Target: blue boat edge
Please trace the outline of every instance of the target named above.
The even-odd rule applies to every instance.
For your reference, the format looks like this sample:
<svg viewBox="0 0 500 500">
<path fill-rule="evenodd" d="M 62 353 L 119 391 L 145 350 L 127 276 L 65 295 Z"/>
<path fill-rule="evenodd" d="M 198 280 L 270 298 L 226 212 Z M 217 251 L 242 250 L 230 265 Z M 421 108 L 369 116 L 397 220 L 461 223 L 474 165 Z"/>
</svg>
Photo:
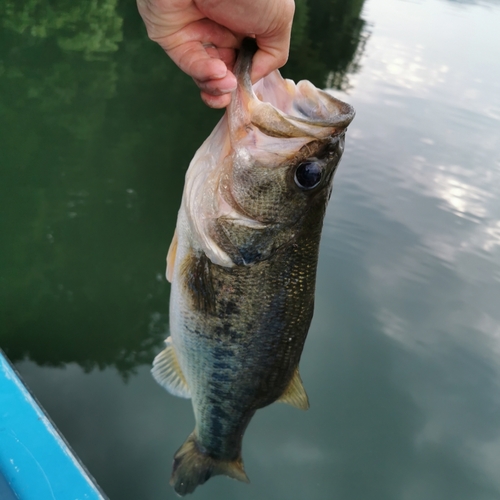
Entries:
<svg viewBox="0 0 500 500">
<path fill-rule="evenodd" d="M 5 500 L 109 500 L 105 494 L 30 390 L 23 381 L 19 373 L 0 348 L 0 499 Z"/>
</svg>

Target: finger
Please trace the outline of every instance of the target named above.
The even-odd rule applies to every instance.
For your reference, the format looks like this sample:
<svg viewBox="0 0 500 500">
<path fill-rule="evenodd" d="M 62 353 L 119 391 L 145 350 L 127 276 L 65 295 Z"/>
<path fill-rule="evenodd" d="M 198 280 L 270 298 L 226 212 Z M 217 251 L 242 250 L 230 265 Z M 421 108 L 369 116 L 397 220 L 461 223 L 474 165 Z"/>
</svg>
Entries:
<svg viewBox="0 0 500 500">
<path fill-rule="evenodd" d="M 219 109 L 224 108 L 228 106 L 231 100 L 231 94 L 227 94 L 216 96 L 206 93 L 202 91 L 201 93 L 201 97 L 204 103 L 208 106 L 215 109 Z"/>
<path fill-rule="evenodd" d="M 239 39 L 225 28 L 208 20 L 204 20 L 192 23 L 179 33 L 175 34 L 174 39 L 163 40 L 161 44 L 171 58 L 183 71 L 192 76 L 201 91 L 202 100 L 209 106 L 215 108 L 225 108 L 229 103 L 231 98 L 229 94 L 236 88 L 237 82 L 232 72 L 227 70 L 233 68 L 236 55 L 235 49 L 239 44 Z"/>
<path fill-rule="evenodd" d="M 221 59 L 212 57 L 208 53 L 200 41 L 193 41 L 185 43 L 167 51 L 168 54 L 179 67 L 183 71 L 198 81 L 207 81 L 213 79 L 220 79 L 225 77 L 227 73 L 227 66 Z"/>
<path fill-rule="evenodd" d="M 284 51 L 272 51 L 258 50 L 254 56 L 252 63 L 251 77 L 252 83 L 255 83 L 275 70 L 282 67 L 287 62 L 288 56 L 288 50 Z"/>
<path fill-rule="evenodd" d="M 231 60 L 228 50 L 238 47 L 238 40 L 234 34 L 222 26 L 208 19 L 203 19 L 189 24 L 180 30 L 166 37 L 156 40 L 179 67 L 185 72 L 198 80 L 205 80 L 222 78 L 226 75 L 227 69 L 223 59 Z M 206 51 L 206 46 L 214 46 L 222 52 L 214 58 Z"/>
<path fill-rule="evenodd" d="M 266 43 L 262 43 L 257 37 L 258 50 L 254 56 L 252 63 L 251 79 L 253 83 L 266 76 L 273 71 L 284 66 L 288 59 L 289 47 L 290 40 L 289 37 L 281 40 L 276 45 L 269 45 Z"/>
<path fill-rule="evenodd" d="M 218 47 L 233 48 L 237 48 L 239 44 L 239 38 L 230 30 L 222 25 L 207 18 L 203 18 L 190 21 L 172 29 L 165 30 L 161 33 L 155 33 L 152 39 L 158 43 L 167 51 L 185 43 L 195 41 L 208 44 L 212 44 Z"/>
<path fill-rule="evenodd" d="M 208 54 L 212 57 L 221 59 L 226 65 L 229 70 L 232 71 L 235 62 L 236 56 L 236 50 L 232 48 L 219 48 L 211 46 L 207 46 L 205 43 L 205 48 Z"/>
<path fill-rule="evenodd" d="M 264 35 L 256 34 L 256 41 L 259 48 L 253 59 L 252 66 L 251 78 L 254 83 L 275 70 L 282 67 L 287 62 L 290 46 L 290 40 L 294 8 L 294 2 L 285 2 L 282 6 L 283 11 L 281 13 L 282 19 L 289 21 L 284 21 L 276 30 L 269 32 Z"/>
<path fill-rule="evenodd" d="M 195 82 L 200 89 L 206 93 L 215 96 L 226 94 L 231 92 L 235 90 L 237 86 L 237 80 L 232 72 L 228 71 L 225 77 L 221 79 L 215 79 L 204 81 L 194 79 Z"/>
</svg>

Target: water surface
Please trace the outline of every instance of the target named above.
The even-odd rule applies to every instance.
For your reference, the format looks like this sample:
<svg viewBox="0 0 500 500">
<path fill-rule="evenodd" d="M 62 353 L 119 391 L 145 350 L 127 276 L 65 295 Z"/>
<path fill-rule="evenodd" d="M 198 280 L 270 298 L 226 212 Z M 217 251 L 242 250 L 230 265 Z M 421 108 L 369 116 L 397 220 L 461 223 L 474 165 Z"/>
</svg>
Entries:
<svg viewBox="0 0 500 500">
<path fill-rule="evenodd" d="M 354 106 L 358 113 L 348 132 L 344 157 L 337 173 L 322 240 L 315 315 L 300 365 L 312 408 L 306 413 L 278 403 L 257 413 L 245 436 L 243 454 L 251 486 L 217 477 L 195 492 L 200 499 L 251 499 L 500 500 L 500 104 L 500 3 L 493 1 L 475 2 L 379 0 L 351 1 L 298 1 L 292 53 L 284 74 L 295 79 L 308 78 Z M 164 261 L 174 226 L 187 164 L 221 114 L 203 107 L 194 85 L 147 38 L 133 4 L 108 0 L 93 8 L 76 1 L 53 10 L 44 0 L 31 10 L 7 1 L 0 9 L 0 197 L 2 201 L 0 261 L 0 344 L 110 499 L 149 500 L 176 498 L 168 484 L 172 455 L 195 425 L 189 402 L 168 395 L 150 378 L 149 365 L 167 333 L 169 287 L 164 278 Z"/>
</svg>

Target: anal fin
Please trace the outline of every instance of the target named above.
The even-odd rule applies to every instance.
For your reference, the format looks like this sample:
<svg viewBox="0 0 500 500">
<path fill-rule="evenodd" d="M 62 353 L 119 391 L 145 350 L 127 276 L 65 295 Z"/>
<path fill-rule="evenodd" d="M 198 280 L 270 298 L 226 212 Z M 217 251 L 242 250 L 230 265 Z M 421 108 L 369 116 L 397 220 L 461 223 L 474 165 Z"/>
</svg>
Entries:
<svg viewBox="0 0 500 500">
<path fill-rule="evenodd" d="M 307 410 L 309 407 L 309 402 L 308 397 L 304 388 L 300 377 L 298 368 L 297 368 L 288 386 L 283 393 L 279 399 L 277 399 L 278 402 L 290 404 L 290 405 L 302 410 Z"/>
<path fill-rule="evenodd" d="M 191 396 L 189 388 L 181 369 L 170 337 L 168 337 L 165 342 L 167 347 L 156 356 L 153 362 L 153 367 L 151 372 L 156 381 L 169 392 L 176 396 L 189 399 Z"/>
</svg>

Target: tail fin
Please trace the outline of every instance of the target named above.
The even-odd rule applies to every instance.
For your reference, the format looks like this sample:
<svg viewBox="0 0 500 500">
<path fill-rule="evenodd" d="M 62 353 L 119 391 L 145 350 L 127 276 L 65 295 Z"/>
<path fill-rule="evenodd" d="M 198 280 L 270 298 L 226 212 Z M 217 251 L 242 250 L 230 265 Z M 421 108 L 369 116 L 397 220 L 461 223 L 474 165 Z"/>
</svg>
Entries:
<svg viewBox="0 0 500 500">
<path fill-rule="evenodd" d="M 233 461 L 220 460 L 209 456 L 201 450 L 196 439 L 195 433 L 193 432 L 175 454 L 174 459 L 172 475 L 170 480 L 170 484 L 179 495 L 183 496 L 194 491 L 198 485 L 205 483 L 211 477 L 217 475 L 226 475 L 237 480 L 248 483 L 249 480 L 244 470 L 242 461 L 240 457 Z"/>
</svg>

